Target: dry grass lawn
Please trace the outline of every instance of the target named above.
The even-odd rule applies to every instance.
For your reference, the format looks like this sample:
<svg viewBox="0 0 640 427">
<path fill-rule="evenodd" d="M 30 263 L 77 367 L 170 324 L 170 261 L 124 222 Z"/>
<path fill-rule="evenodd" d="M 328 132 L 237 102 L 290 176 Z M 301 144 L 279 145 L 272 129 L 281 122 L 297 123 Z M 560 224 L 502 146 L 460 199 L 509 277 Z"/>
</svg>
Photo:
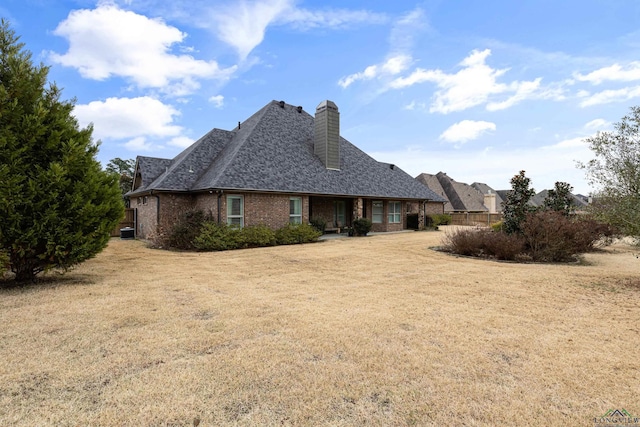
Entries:
<svg viewBox="0 0 640 427">
<path fill-rule="evenodd" d="M 439 244 L 443 232 L 416 232 L 334 240 L 316 244 L 212 253 L 180 253 L 149 249 L 142 242 L 113 240 L 102 254 L 59 279 L 35 286 L 0 290 L 0 426 L 190 426 L 199 418 L 200 426 L 251 425 L 395 425 L 593 425 L 593 418 L 618 407 L 640 416 L 640 260 L 632 247 L 621 245 L 587 256 L 581 265 L 527 265 L 458 258 L 428 249 Z"/>
</svg>

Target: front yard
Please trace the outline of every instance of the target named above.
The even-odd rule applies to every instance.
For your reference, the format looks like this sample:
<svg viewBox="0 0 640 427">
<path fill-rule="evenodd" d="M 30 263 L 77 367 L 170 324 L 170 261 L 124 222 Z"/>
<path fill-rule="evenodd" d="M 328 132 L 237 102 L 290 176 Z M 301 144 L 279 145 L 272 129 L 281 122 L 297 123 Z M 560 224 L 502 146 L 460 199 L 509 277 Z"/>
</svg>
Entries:
<svg viewBox="0 0 640 427">
<path fill-rule="evenodd" d="M 589 425 L 610 409 L 623 409 L 640 417 L 640 363 L 637 350 L 640 343 L 640 262 L 635 249 L 622 244 L 588 256 L 581 265 L 549 265 L 502 263 L 455 257 L 428 249 L 439 244 L 444 232 L 416 232 L 331 240 L 315 244 L 273 247 L 214 253 L 182 253 L 148 249 L 142 242 L 113 239 L 103 253 L 58 280 L 31 287 L 0 290 L 0 425 L 192 426 L 197 418 L 201 426 L 246 425 Z"/>
</svg>

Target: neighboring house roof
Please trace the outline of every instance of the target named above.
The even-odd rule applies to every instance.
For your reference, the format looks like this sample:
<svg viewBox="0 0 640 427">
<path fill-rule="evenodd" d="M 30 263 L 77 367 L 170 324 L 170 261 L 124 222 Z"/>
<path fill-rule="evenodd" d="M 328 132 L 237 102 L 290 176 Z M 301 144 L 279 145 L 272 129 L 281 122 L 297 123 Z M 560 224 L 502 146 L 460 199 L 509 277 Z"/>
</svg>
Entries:
<svg viewBox="0 0 640 427">
<path fill-rule="evenodd" d="M 497 190 L 495 190 L 486 183 L 475 182 L 470 185 L 483 195 L 492 193 L 496 195 L 496 209 L 500 212 L 502 211 L 502 207 L 504 202 L 504 200 Z"/>
<path fill-rule="evenodd" d="M 434 175 L 424 173 L 415 178 L 420 182 L 429 188 L 437 194 L 446 196 L 447 202 L 445 205 L 445 212 L 484 212 L 489 211 L 484 204 L 484 195 L 476 189 L 467 184 L 455 181 L 442 171 Z"/>
<path fill-rule="evenodd" d="M 544 206 L 544 200 L 547 198 L 549 190 L 542 190 L 533 197 L 529 203 L 536 207 Z M 571 194 L 573 202 L 574 207 L 578 209 L 588 206 L 588 201 L 583 200 L 583 196 Z"/>
<path fill-rule="evenodd" d="M 348 196 L 415 199 L 445 202 L 442 198 L 417 182 L 413 178 L 396 166 L 376 161 L 345 139 L 340 137 L 340 170 L 327 169 L 314 153 L 313 139 L 314 117 L 298 107 L 273 100 L 232 131 L 213 129 L 173 159 L 153 159 L 146 157 L 138 157 L 137 164 L 143 177 L 142 186 L 134 188 L 130 195 L 151 191 L 203 191 L 213 189 L 295 193 Z M 157 173 L 147 185 L 149 178 L 143 175 Z"/>
<path fill-rule="evenodd" d="M 435 175 L 431 174 L 423 173 L 418 176 L 415 179 L 419 182 L 427 187 L 432 191 L 445 200 L 444 211 L 449 212 L 453 211 L 452 205 L 444 189 Z"/>
</svg>

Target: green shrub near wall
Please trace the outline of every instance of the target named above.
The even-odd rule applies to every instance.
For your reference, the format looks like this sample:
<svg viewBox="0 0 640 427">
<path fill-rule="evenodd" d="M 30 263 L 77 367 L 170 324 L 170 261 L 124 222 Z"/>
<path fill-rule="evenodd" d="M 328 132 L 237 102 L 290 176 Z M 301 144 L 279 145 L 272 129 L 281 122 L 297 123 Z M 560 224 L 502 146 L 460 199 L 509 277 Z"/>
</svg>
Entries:
<svg viewBox="0 0 640 427">
<path fill-rule="evenodd" d="M 264 225 L 257 225 L 255 226 L 249 226 L 241 229 L 243 240 L 244 238 L 245 247 L 258 247 L 273 246 L 277 244 L 276 239 L 275 232 L 268 227 Z"/>
<path fill-rule="evenodd" d="M 371 229 L 372 227 L 372 221 L 367 218 L 359 218 L 355 220 L 354 219 L 353 225 L 356 235 L 361 236 L 366 236 Z"/>
<path fill-rule="evenodd" d="M 451 215 L 447 214 L 432 214 L 427 217 L 431 219 L 431 223 L 430 225 L 434 226 L 443 225 L 447 225 L 451 224 L 452 220 L 452 219 Z"/>
<path fill-rule="evenodd" d="M 0 250 L 0 276 L 2 276 L 5 272 L 9 270 L 9 257 L 7 252 L 3 250 Z"/>
<path fill-rule="evenodd" d="M 237 249 L 245 247 L 241 228 L 231 227 L 225 224 L 220 224 L 210 221 L 205 221 L 202 226 L 200 232 L 193 241 L 193 245 L 197 250 L 204 251 L 216 251 L 233 249 Z"/>
<path fill-rule="evenodd" d="M 296 225 L 290 224 L 277 230 L 275 234 L 277 244 L 282 245 L 306 243 L 318 241 L 317 240 L 323 234 L 314 227 L 308 224 L 298 224 Z"/>
</svg>

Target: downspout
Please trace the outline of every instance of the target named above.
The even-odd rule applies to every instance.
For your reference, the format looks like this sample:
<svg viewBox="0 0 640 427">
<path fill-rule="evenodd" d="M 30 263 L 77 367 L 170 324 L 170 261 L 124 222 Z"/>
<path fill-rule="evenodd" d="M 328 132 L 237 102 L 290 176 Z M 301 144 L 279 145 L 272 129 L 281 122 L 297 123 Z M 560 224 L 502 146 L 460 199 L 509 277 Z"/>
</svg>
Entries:
<svg viewBox="0 0 640 427">
<path fill-rule="evenodd" d="M 218 196 L 217 199 L 217 215 L 218 219 L 217 221 L 219 225 L 221 222 L 221 198 L 223 194 L 223 190 L 217 190 L 216 192 Z"/>
<path fill-rule="evenodd" d="M 156 233 L 159 228 L 160 224 L 160 200 L 159 195 L 155 195 L 153 194 L 153 190 L 150 191 L 150 196 L 152 196 L 156 197 L 157 201 L 156 205 L 157 209 L 156 216 Z"/>
</svg>

